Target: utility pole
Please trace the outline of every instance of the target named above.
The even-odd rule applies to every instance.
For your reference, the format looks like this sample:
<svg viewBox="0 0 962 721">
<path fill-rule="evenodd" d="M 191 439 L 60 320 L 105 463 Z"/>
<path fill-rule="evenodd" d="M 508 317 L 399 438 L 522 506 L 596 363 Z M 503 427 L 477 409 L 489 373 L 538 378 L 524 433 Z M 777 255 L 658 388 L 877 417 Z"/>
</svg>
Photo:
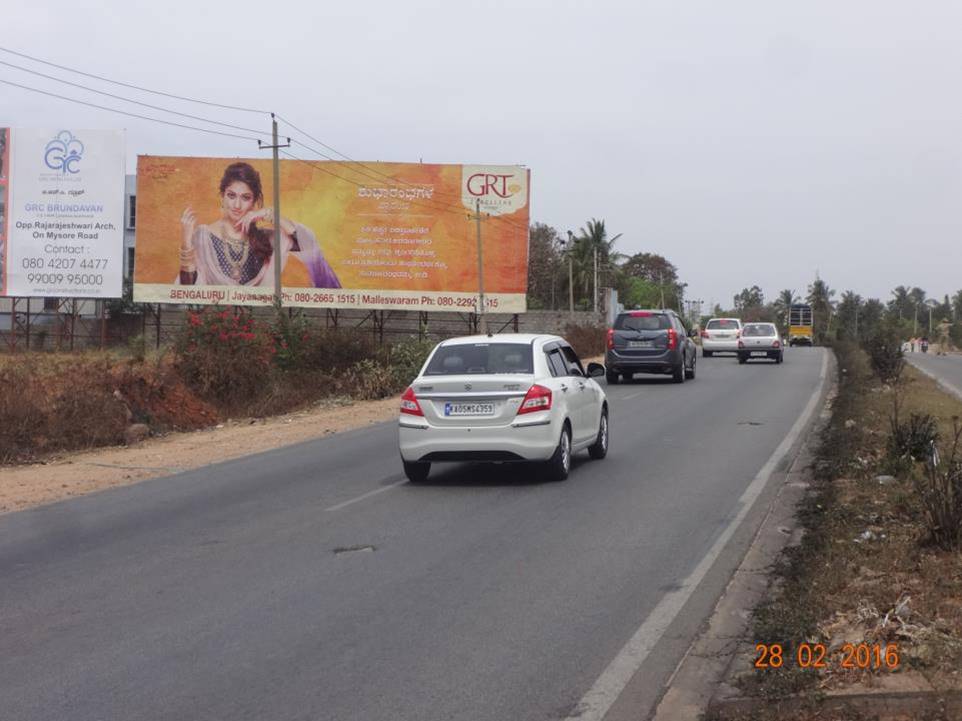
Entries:
<svg viewBox="0 0 962 721">
<path fill-rule="evenodd" d="M 598 312 L 598 250 L 595 246 L 593 255 L 594 267 L 594 299 L 593 308 L 596 315 Z"/>
<path fill-rule="evenodd" d="M 485 303 L 484 298 L 483 263 L 482 233 L 481 226 L 481 221 L 482 217 L 480 209 L 480 199 L 476 199 L 476 211 L 473 218 L 476 220 L 477 236 L 478 280 L 479 298 L 477 308 L 477 312 L 479 320 L 479 330 L 481 334 L 487 335 L 488 331 L 484 310 Z"/>
<path fill-rule="evenodd" d="M 287 138 L 287 144 L 279 145 L 277 119 L 272 112 L 272 144 L 268 146 L 258 140 L 259 149 L 271 148 L 273 152 L 273 224 L 274 228 L 272 254 L 274 269 L 274 286 L 275 290 L 274 305 L 280 318 L 282 314 L 283 304 L 281 278 L 281 217 L 280 196 L 279 149 L 290 146 L 290 137 Z"/>
<path fill-rule="evenodd" d="M 567 231 L 568 241 L 567 251 L 569 268 L 569 312 L 573 315 L 574 311 L 573 288 L 573 262 L 572 258 L 573 242 L 573 234 L 571 230 Z"/>
</svg>

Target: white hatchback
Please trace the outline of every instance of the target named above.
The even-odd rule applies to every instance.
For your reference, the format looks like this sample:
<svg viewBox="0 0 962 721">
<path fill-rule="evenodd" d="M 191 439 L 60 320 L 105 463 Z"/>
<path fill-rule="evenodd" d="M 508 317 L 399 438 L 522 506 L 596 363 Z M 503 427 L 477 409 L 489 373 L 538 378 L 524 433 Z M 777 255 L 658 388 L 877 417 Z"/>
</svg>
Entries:
<svg viewBox="0 0 962 721">
<path fill-rule="evenodd" d="M 417 377 L 402 396 L 399 423 L 399 447 L 406 476 L 413 484 L 426 480 L 433 462 L 489 461 L 494 462 L 533 461 L 542 462 L 549 477 L 560 481 L 568 477 L 572 453 L 586 448 L 593 459 L 605 458 L 609 446 L 608 407 L 605 391 L 594 379 L 604 375 L 604 366 L 590 362 L 586 370 L 569 343 L 557 335 L 499 334 L 456 338 L 443 341 L 434 348 Z"/>
<path fill-rule="evenodd" d="M 776 327 L 773 323 L 759 322 L 746 324 L 743 328 L 738 343 L 738 358 L 740 363 L 745 364 L 749 359 L 758 358 L 767 358 L 779 363 L 783 363 L 783 345 Z"/>
<path fill-rule="evenodd" d="M 736 318 L 712 318 L 706 323 L 705 328 L 701 331 L 702 353 L 703 357 L 710 357 L 716 352 L 738 352 L 737 340 L 742 327 L 741 319 Z"/>
</svg>

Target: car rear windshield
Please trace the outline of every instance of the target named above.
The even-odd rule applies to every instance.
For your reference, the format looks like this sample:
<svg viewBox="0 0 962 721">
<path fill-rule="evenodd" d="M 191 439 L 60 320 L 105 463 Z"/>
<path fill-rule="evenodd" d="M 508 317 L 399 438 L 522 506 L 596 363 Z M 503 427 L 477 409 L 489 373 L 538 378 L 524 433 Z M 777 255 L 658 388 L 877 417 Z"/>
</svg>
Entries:
<svg viewBox="0 0 962 721">
<path fill-rule="evenodd" d="M 667 315 L 659 313 L 644 313 L 634 314 L 626 313 L 618 316 L 613 327 L 617 330 L 651 331 L 668 329 L 672 326 Z"/>
<path fill-rule="evenodd" d="M 706 327 L 707 330 L 739 330 L 739 322 L 735 320 L 714 319 L 709 321 Z"/>
<path fill-rule="evenodd" d="M 449 345 L 438 348 L 425 371 L 425 375 L 499 374 L 533 374 L 533 356 L 531 344 L 507 343 L 477 343 Z"/>
<path fill-rule="evenodd" d="M 743 329 L 742 334 L 745 337 L 763 337 L 776 335 L 776 331 L 774 326 L 770 324 L 749 324 Z"/>
</svg>

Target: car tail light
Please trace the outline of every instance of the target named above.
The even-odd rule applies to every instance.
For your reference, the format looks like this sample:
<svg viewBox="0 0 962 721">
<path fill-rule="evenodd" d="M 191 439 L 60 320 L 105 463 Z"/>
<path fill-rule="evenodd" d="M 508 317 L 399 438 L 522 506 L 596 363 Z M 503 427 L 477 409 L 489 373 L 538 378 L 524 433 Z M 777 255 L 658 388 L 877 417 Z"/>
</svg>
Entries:
<svg viewBox="0 0 962 721">
<path fill-rule="evenodd" d="M 740 349 L 744 349 L 744 343 L 740 340 L 738 340 L 737 347 Z"/>
<path fill-rule="evenodd" d="M 614 336 L 615 332 L 614 329 L 607 329 L 607 349 L 614 349 Z"/>
<path fill-rule="evenodd" d="M 709 334 L 707 330 L 701 330 L 700 335 L 703 338 L 709 338 Z"/>
<path fill-rule="evenodd" d="M 668 349 L 671 350 L 677 348 L 678 342 L 678 337 L 677 333 L 673 328 L 669 328 L 667 332 L 668 336 Z"/>
<path fill-rule="evenodd" d="M 780 342 L 779 340 L 775 340 L 773 344 L 773 347 L 777 349 L 778 348 L 780 348 Z"/>
<path fill-rule="evenodd" d="M 534 383 L 528 390 L 518 410 L 517 415 L 548 410 L 550 410 L 552 403 L 552 391 L 548 388 Z"/>
<path fill-rule="evenodd" d="M 413 387 L 408 387 L 401 397 L 401 405 L 400 412 L 423 417 L 423 412 L 421 408 L 414 392 Z"/>
<path fill-rule="evenodd" d="M 653 313 L 646 311 L 632 311 L 628 313 L 632 317 L 651 317 Z"/>
</svg>

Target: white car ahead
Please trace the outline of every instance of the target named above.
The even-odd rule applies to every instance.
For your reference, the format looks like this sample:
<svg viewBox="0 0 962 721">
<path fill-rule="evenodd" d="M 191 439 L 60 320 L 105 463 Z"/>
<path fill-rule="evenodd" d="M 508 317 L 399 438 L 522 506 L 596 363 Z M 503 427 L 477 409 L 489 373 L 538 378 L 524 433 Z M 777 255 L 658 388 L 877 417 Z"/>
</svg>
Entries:
<svg viewBox="0 0 962 721">
<path fill-rule="evenodd" d="M 399 447 L 406 476 L 412 483 L 425 482 L 433 462 L 491 461 L 496 462 L 527 461 L 542 462 L 549 477 L 560 481 L 568 477 L 572 453 L 586 448 L 593 459 L 605 458 L 609 440 L 607 397 L 595 378 L 605 375 L 603 365 L 591 362 L 586 370 L 570 345 L 558 335 L 499 334 L 455 338 L 440 342 L 431 353 L 418 376 L 402 396 L 399 423 Z"/>
<path fill-rule="evenodd" d="M 753 358 L 768 358 L 773 360 L 777 363 L 783 363 L 783 345 L 775 325 L 771 323 L 757 322 L 759 323 L 748 323 L 743 327 L 738 343 L 738 362 L 743 364 Z"/>
<path fill-rule="evenodd" d="M 738 352 L 737 340 L 742 327 L 741 319 L 736 318 L 711 318 L 701 332 L 702 350 L 702 357 L 710 357 L 716 352 Z"/>
</svg>

